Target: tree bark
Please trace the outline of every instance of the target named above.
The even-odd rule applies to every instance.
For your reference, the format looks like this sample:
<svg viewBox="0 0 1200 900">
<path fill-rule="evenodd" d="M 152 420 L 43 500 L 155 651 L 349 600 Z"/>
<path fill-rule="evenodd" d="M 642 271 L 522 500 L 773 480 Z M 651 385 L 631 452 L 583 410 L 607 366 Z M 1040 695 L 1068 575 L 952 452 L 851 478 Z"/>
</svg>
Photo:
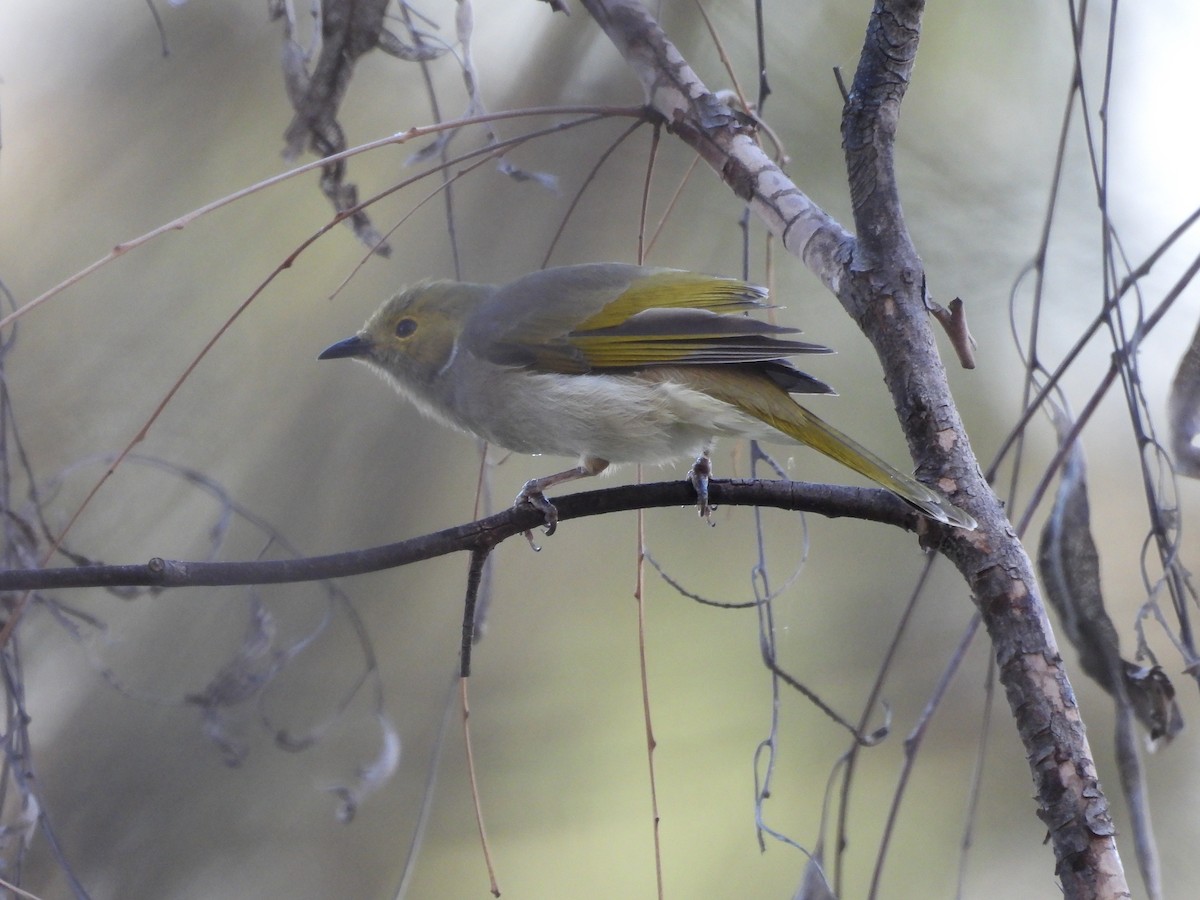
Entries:
<svg viewBox="0 0 1200 900">
<path fill-rule="evenodd" d="M 1018 732 L 1027 752 L 1038 801 L 1038 815 L 1048 828 L 1064 893 L 1069 898 L 1129 897 L 1106 798 L 1098 781 L 1082 721 L 1035 580 L 1031 561 L 981 472 L 952 397 L 929 323 L 923 266 L 905 226 L 893 166 L 894 140 L 918 47 L 923 1 L 878 0 L 872 13 L 857 73 L 845 108 L 842 131 L 857 238 L 812 202 L 756 144 L 752 121 L 711 94 L 639 0 L 581 0 L 642 82 L 647 102 L 675 135 L 694 148 L 742 200 L 747 201 L 769 230 L 833 292 L 875 346 L 917 469 L 981 522 L 978 531 L 940 530 L 930 536 L 964 576 L 986 625 Z"/>
</svg>

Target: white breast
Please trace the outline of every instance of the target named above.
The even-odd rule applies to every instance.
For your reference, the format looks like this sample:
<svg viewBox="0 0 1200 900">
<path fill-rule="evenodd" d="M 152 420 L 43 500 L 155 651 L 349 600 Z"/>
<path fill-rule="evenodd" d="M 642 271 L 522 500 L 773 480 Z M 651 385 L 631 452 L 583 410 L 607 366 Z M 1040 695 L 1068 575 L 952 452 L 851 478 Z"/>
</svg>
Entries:
<svg viewBox="0 0 1200 900">
<path fill-rule="evenodd" d="M 596 457 L 613 462 L 660 463 L 697 455 L 719 435 L 782 436 L 771 427 L 722 401 L 678 383 L 645 381 L 632 375 L 567 375 L 536 373 L 472 361 L 479 377 L 460 381 L 454 404 L 460 427 L 516 452 Z"/>
</svg>

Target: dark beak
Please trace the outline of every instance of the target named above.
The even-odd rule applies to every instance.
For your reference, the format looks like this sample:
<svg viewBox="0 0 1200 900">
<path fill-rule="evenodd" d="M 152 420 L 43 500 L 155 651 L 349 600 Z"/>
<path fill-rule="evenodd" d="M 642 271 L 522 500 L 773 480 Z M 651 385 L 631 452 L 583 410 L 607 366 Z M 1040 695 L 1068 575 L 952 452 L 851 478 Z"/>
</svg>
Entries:
<svg viewBox="0 0 1200 900">
<path fill-rule="evenodd" d="M 321 352 L 317 358 L 320 360 L 338 358 L 351 358 L 368 356 L 372 348 L 371 342 L 358 334 L 331 345 Z"/>
</svg>

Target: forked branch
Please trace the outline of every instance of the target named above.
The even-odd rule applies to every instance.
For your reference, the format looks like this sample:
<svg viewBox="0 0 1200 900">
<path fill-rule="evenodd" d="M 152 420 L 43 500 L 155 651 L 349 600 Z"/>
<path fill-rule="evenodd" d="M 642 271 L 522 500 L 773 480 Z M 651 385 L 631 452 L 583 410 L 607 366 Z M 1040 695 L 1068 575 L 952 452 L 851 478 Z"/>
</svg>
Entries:
<svg viewBox="0 0 1200 900">
<path fill-rule="evenodd" d="M 844 112 L 843 138 L 857 239 L 811 201 L 756 144 L 753 123 L 721 102 L 702 82 L 639 0 L 582 0 L 641 81 L 648 102 L 675 135 L 694 148 L 764 223 L 837 297 L 875 346 L 917 468 L 981 522 L 979 531 L 952 533 L 940 548 L 967 580 L 991 637 L 1000 674 L 1030 764 L 1039 802 L 1038 815 L 1048 827 L 1066 897 L 1121 897 L 1128 895 L 1106 799 L 1100 787 L 1084 730 L 1027 555 L 979 468 L 952 398 L 929 323 L 923 267 L 903 220 L 894 168 L 894 141 L 919 42 L 923 0 L 877 0 Z"/>
</svg>

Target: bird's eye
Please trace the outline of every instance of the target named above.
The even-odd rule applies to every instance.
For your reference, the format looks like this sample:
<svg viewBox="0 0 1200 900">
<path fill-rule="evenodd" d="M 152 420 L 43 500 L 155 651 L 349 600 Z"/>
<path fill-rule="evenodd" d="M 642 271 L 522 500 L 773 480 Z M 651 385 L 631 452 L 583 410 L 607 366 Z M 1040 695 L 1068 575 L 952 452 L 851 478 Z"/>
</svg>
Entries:
<svg viewBox="0 0 1200 900">
<path fill-rule="evenodd" d="M 409 317 L 405 317 L 396 324 L 395 331 L 396 338 L 405 338 L 413 334 L 417 328 L 417 321 Z"/>
</svg>

